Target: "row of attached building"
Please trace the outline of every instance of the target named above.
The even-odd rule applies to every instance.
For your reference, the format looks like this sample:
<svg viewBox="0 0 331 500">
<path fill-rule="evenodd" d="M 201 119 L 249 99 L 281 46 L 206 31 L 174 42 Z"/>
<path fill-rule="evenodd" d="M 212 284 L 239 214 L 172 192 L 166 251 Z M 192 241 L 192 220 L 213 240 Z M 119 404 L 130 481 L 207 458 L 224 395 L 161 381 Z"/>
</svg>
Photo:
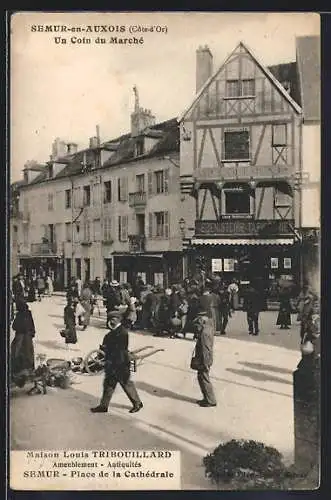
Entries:
<svg viewBox="0 0 331 500">
<path fill-rule="evenodd" d="M 98 134 L 90 139 L 89 149 L 78 150 L 76 144 L 57 139 L 53 143 L 50 161 L 42 165 L 31 161 L 24 166 L 24 179 L 11 185 L 11 273 L 15 274 L 20 271 L 26 275 L 51 274 L 58 289 L 64 289 L 73 276 L 89 281 L 97 277 L 131 282 L 139 273 L 147 283 L 166 285 L 179 281 L 203 265 L 208 272 L 222 273 L 227 279 L 238 278 L 243 284 L 255 276 L 270 293 L 279 279 L 299 284 L 305 277 L 318 287 L 320 203 L 320 41 L 318 37 L 301 37 L 296 40 L 296 61 L 267 68 L 263 66 L 244 43 L 239 44 L 215 72 L 213 65 L 213 57 L 208 47 L 199 47 L 196 54 L 196 97 L 182 116 L 157 124 L 151 111 L 140 107 L 138 91 L 135 87 L 135 107 L 131 115 L 131 129 L 129 133 L 102 143 Z"/>
</svg>

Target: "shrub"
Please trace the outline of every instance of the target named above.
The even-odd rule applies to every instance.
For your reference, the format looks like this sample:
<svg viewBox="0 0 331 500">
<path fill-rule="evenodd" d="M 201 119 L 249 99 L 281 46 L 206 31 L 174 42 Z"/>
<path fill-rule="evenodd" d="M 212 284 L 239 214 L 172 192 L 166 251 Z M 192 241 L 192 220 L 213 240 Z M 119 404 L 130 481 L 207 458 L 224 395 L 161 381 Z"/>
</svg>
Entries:
<svg viewBox="0 0 331 500">
<path fill-rule="evenodd" d="M 203 462 L 205 469 L 206 476 L 215 484 L 223 489 L 289 489 L 294 487 L 294 483 L 298 476 L 295 472 L 293 466 L 287 468 L 282 460 L 282 456 L 279 451 L 262 443 L 251 440 L 232 440 L 224 444 L 221 444 L 210 454 L 204 457 Z"/>
</svg>

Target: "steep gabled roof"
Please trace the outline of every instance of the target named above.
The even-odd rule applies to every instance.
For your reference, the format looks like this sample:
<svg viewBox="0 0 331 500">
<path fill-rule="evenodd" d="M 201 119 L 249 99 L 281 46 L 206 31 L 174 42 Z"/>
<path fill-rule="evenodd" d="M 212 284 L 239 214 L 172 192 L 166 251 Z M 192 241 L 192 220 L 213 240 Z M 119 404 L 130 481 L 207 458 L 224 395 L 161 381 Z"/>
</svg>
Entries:
<svg viewBox="0 0 331 500">
<path fill-rule="evenodd" d="M 290 95 L 295 102 L 301 107 L 301 98 L 300 93 L 298 76 L 297 63 L 295 62 L 290 62 L 288 63 L 283 63 L 275 65 L 269 66 L 267 68 L 273 75 L 284 87 Z M 288 91 L 285 86 L 285 82 L 287 82 L 290 84 L 290 88 Z"/>
<path fill-rule="evenodd" d="M 228 55 L 223 63 L 217 70 L 205 83 L 200 90 L 196 95 L 193 101 L 189 107 L 177 118 L 179 122 L 183 121 L 189 112 L 193 109 L 212 81 L 216 78 L 219 73 L 225 66 L 228 62 L 232 56 L 238 49 L 243 48 L 250 56 L 254 61 L 259 68 L 272 83 L 279 91 L 297 113 L 301 113 L 301 109 L 299 105 L 295 102 L 289 94 L 275 77 L 269 69 L 263 66 L 253 54 L 251 50 L 241 41 L 236 48 Z"/>
<path fill-rule="evenodd" d="M 320 37 L 316 36 L 307 36 L 303 37 L 298 37 L 296 41 L 297 57 L 299 78 L 302 106 L 305 121 L 310 120 L 320 120 L 320 84 L 321 80 L 320 69 Z"/>
</svg>

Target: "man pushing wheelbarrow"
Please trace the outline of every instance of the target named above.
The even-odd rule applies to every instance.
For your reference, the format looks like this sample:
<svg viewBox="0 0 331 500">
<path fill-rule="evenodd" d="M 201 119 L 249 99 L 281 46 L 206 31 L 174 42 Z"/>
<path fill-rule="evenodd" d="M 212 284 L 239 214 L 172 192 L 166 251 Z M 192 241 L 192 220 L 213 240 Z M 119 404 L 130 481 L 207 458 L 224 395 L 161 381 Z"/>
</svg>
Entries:
<svg viewBox="0 0 331 500">
<path fill-rule="evenodd" d="M 108 322 L 110 330 L 104 337 L 100 352 L 101 354 L 98 361 L 103 364 L 105 375 L 103 383 L 103 391 L 99 406 L 90 409 L 92 413 L 102 413 L 107 412 L 114 391 L 118 383 L 119 383 L 133 405 L 129 412 L 134 414 L 143 408 L 143 404 L 139 396 L 133 381 L 131 379 L 131 370 L 132 362 L 136 362 L 135 354 L 139 351 L 131 352 L 128 349 L 128 330 L 122 325 L 122 315 L 120 311 L 115 310 L 108 313 Z M 85 362 L 85 367 L 89 372 L 89 367 L 88 362 Z M 155 349 L 153 353 L 158 352 Z M 146 357 L 150 354 L 140 357 Z"/>
</svg>

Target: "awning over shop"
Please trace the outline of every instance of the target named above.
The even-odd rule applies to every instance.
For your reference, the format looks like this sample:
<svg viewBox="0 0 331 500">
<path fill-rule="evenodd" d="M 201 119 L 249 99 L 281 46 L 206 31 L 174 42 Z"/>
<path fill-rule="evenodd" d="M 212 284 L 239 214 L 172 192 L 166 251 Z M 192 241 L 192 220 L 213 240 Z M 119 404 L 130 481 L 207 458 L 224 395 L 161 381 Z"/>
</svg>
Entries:
<svg viewBox="0 0 331 500">
<path fill-rule="evenodd" d="M 113 256 L 116 257 L 130 257 L 139 258 L 141 257 L 146 258 L 150 257 L 153 258 L 157 258 L 161 259 L 163 258 L 163 254 L 149 254 L 143 253 L 145 254 L 135 253 L 114 253 Z"/>
<path fill-rule="evenodd" d="M 295 242 L 293 238 L 286 238 L 264 239 L 253 239 L 255 238 L 247 239 L 201 239 L 195 238 L 191 240 L 192 245 L 291 245 Z"/>
</svg>

